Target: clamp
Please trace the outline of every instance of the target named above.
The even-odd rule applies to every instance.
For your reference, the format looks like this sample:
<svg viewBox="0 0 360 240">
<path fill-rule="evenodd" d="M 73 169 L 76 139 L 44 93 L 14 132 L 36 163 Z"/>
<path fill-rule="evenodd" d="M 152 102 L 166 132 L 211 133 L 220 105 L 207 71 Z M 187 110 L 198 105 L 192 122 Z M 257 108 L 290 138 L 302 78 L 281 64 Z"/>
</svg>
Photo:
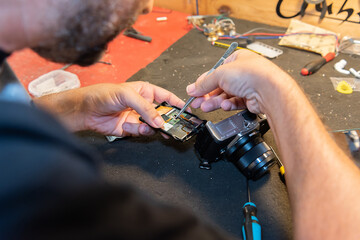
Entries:
<svg viewBox="0 0 360 240">
<path fill-rule="evenodd" d="M 316 9 L 321 12 L 319 21 L 321 22 L 325 16 L 325 15 L 327 11 L 327 5 L 326 0 L 303 0 L 303 1 L 300 12 L 301 17 L 303 17 L 305 14 L 305 12 L 309 4 L 316 4 Z M 320 5 L 322 5 L 321 9 L 320 6 Z"/>
<path fill-rule="evenodd" d="M 134 38 L 140 40 L 148 42 L 151 42 L 152 40 L 152 38 L 151 37 L 142 35 L 142 34 L 132 27 L 131 27 L 127 29 L 126 29 L 123 34 L 128 37 Z"/>
</svg>

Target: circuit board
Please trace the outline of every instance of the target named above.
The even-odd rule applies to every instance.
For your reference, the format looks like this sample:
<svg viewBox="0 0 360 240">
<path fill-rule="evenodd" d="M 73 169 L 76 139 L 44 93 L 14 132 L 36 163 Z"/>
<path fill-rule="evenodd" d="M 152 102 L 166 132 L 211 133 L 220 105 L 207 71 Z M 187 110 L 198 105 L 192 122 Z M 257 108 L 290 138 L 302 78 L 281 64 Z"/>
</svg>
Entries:
<svg viewBox="0 0 360 240">
<path fill-rule="evenodd" d="M 290 35 L 284 37 L 280 40 L 279 45 L 291 47 L 313 52 L 321 54 L 323 56 L 330 52 L 335 52 L 337 39 L 336 38 L 337 34 L 319 27 L 314 26 L 300 21 L 295 19 L 292 19 L 286 33 Z"/>
<path fill-rule="evenodd" d="M 191 136 L 197 132 L 197 129 L 206 121 L 204 121 L 189 113 L 185 112 L 181 114 L 177 119 L 176 116 L 181 110 L 172 106 L 165 106 L 162 104 L 157 107 L 156 109 L 162 117 L 164 119 L 165 123 L 162 128 L 163 132 L 169 135 L 178 140 L 183 141 L 188 140 Z"/>
</svg>

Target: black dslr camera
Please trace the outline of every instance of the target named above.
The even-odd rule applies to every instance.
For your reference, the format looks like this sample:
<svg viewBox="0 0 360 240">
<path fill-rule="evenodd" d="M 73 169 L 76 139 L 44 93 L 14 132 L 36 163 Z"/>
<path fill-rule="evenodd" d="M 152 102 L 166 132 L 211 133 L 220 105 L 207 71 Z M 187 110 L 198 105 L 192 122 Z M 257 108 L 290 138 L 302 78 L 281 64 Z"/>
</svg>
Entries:
<svg viewBox="0 0 360 240">
<path fill-rule="evenodd" d="M 271 148 L 265 143 L 262 137 L 269 129 L 268 123 L 264 115 L 257 115 L 245 110 L 234 115 L 220 122 L 215 124 L 210 121 L 205 121 L 186 111 L 176 118 L 181 109 L 163 102 L 155 108 L 163 118 L 165 122 L 164 126 L 160 130 L 177 140 L 184 142 L 191 138 L 192 136 L 197 135 L 195 146 L 195 150 L 201 162 L 199 168 L 206 169 L 211 169 L 211 163 L 224 159 L 234 163 L 237 168 L 248 178 L 254 180 L 258 179 L 262 176 L 276 163 L 275 159 L 275 155 Z M 145 121 L 141 117 L 140 121 Z"/>
<path fill-rule="evenodd" d="M 255 180 L 261 177 L 276 163 L 275 159 L 276 157 L 273 151 L 264 141 L 262 137 L 269 129 L 268 123 L 264 115 L 257 115 L 245 110 L 234 115 L 220 122 L 215 124 L 209 121 L 198 132 L 195 145 L 195 149 L 201 161 L 200 168 L 205 169 L 211 169 L 211 163 L 216 162 L 222 159 L 225 159 L 231 162 L 249 179 Z"/>
</svg>

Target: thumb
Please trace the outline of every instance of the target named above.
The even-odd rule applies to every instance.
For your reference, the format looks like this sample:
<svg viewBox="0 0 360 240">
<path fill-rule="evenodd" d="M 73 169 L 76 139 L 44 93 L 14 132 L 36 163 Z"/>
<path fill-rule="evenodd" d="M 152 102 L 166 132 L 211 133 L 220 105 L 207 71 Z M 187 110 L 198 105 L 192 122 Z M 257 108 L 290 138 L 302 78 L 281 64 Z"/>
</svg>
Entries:
<svg viewBox="0 0 360 240">
<path fill-rule="evenodd" d="M 224 71 L 223 66 L 221 66 L 218 68 L 213 72 L 209 75 L 207 74 L 209 73 L 205 73 L 200 76 L 195 83 L 188 85 L 186 90 L 189 96 L 198 97 L 203 96 L 208 93 L 218 88 L 219 88 L 219 84 L 224 74 Z"/>
</svg>

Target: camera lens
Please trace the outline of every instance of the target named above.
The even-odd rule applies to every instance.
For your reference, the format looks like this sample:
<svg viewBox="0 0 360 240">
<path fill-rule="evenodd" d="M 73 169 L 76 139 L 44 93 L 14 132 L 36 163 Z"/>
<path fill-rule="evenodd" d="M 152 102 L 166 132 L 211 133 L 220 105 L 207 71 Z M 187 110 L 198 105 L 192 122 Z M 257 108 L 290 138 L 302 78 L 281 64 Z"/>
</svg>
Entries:
<svg viewBox="0 0 360 240">
<path fill-rule="evenodd" d="M 227 160 L 231 161 L 247 178 L 254 180 L 258 179 L 264 175 L 275 163 L 275 156 L 273 152 L 270 148 L 264 141 L 261 136 L 260 132 L 254 132 L 249 135 L 246 135 L 238 139 L 235 144 L 228 148 L 226 152 L 226 156 Z"/>
</svg>

